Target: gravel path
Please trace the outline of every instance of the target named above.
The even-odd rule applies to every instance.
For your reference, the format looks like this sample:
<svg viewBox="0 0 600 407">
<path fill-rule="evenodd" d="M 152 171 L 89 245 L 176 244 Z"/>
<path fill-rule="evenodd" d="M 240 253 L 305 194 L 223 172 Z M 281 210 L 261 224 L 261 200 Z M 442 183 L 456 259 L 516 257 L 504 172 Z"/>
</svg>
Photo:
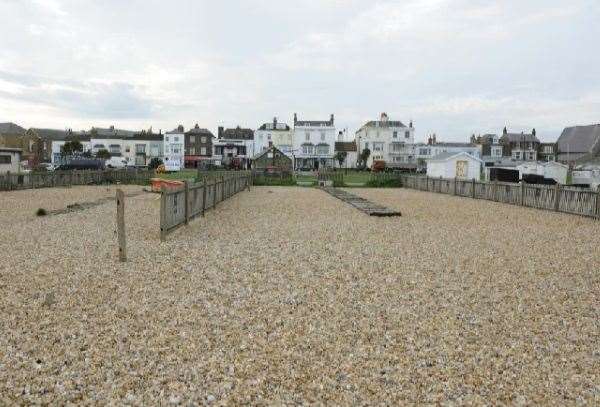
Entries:
<svg viewBox="0 0 600 407">
<path fill-rule="evenodd" d="M 239 194 L 169 236 L 165 244 L 158 241 L 158 195 L 144 194 L 126 200 L 129 263 L 117 263 L 114 202 L 68 214 L 39 218 L 32 215 L 36 208 L 57 209 L 78 201 L 94 201 L 108 192 L 104 186 L 0 193 L 2 231 L 0 277 L 0 404 L 67 403 L 155 405 L 159 404 L 385 404 L 414 403 L 481 404 L 600 404 L 600 253 L 597 248 L 600 221 L 483 201 L 398 189 L 351 189 L 354 193 L 404 213 L 401 218 L 372 218 L 315 188 L 255 187 Z"/>
</svg>

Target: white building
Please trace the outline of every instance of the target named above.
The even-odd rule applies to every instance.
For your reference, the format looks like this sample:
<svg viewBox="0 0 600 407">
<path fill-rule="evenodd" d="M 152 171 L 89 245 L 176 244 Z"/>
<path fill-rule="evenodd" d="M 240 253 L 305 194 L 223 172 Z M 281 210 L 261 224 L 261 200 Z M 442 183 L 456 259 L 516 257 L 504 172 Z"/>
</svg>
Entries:
<svg viewBox="0 0 600 407">
<path fill-rule="evenodd" d="M 418 143 L 414 145 L 416 159 L 419 168 L 423 169 L 426 165 L 427 161 L 443 153 L 457 153 L 464 152 L 476 158 L 481 159 L 481 145 L 470 143 L 444 142 L 437 142 L 436 136 L 435 134 L 428 138 L 428 143 Z"/>
<path fill-rule="evenodd" d="M 21 169 L 21 160 L 22 150 L 17 148 L 0 147 L 0 175 L 8 172 L 15 173 L 19 173 Z"/>
<path fill-rule="evenodd" d="M 452 178 L 465 179 L 474 179 L 479 180 L 481 176 L 481 171 L 483 164 L 482 160 L 472 155 L 465 152 L 451 153 L 453 152 L 443 152 L 434 157 L 427 160 L 427 175 L 430 177 L 438 177 L 452 179 Z"/>
<path fill-rule="evenodd" d="M 289 125 L 285 123 L 279 123 L 275 117 L 272 122 L 261 125 L 254 133 L 254 139 L 252 157 L 257 156 L 267 150 L 271 144 L 286 155 L 291 156 L 293 148 L 293 132 Z"/>
<path fill-rule="evenodd" d="M 295 169 L 312 170 L 316 170 L 320 168 L 333 168 L 335 164 L 334 161 L 334 146 L 337 138 L 337 134 L 334 122 L 334 116 L 332 113 L 328 121 L 298 121 L 296 112 L 294 114 L 293 151 Z"/>
<path fill-rule="evenodd" d="M 78 140 L 82 144 L 82 148 L 83 152 L 92 152 L 92 146 L 90 138 L 85 136 L 77 136 L 71 138 L 68 140 L 52 140 L 51 145 L 51 163 L 55 166 L 61 165 L 65 163 L 65 158 L 62 153 L 62 146 L 68 141 L 74 140 Z"/>
<path fill-rule="evenodd" d="M 163 162 L 167 171 L 179 171 L 184 168 L 184 127 L 180 124 L 177 128 L 169 132 L 164 135 L 163 148 L 164 157 Z"/>
<path fill-rule="evenodd" d="M 374 161 L 385 161 L 387 167 L 408 168 L 416 168 L 416 162 L 414 146 L 414 129 L 411 121 L 408 127 L 404 125 L 401 121 L 390 121 L 386 113 L 381 113 L 380 120 L 366 122 L 355 134 L 355 138 L 359 155 L 366 149 L 370 149 L 370 154 L 365 165 L 370 168 Z"/>
<path fill-rule="evenodd" d="M 531 174 L 532 175 L 538 175 L 548 179 L 553 179 L 558 183 L 563 184 L 567 183 L 568 172 L 569 170 L 567 165 L 552 161 L 550 162 L 523 162 L 515 167 L 519 172 L 519 179 L 523 179 L 523 175 Z"/>
<path fill-rule="evenodd" d="M 254 130 L 238 126 L 235 128 L 225 129 L 222 127 L 218 127 L 218 137 L 213 143 L 214 152 L 213 153 L 213 158 L 216 165 L 231 166 L 239 168 L 250 168 L 250 162 L 253 156 L 254 146 Z"/>
<path fill-rule="evenodd" d="M 357 167 L 358 158 L 356 142 L 352 141 L 335 141 L 335 168 L 354 169 Z M 337 153 L 341 153 L 346 156 L 344 160 L 341 164 L 337 158 Z"/>
</svg>

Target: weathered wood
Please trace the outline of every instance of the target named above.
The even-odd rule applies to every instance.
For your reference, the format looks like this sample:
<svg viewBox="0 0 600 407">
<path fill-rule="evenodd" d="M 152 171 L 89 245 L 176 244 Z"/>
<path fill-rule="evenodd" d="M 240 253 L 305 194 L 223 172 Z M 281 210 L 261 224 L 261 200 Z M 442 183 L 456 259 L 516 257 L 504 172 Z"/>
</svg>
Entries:
<svg viewBox="0 0 600 407">
<path fill-rule="evenodd" d="M 597 188 L 596 195 L 596 218 L 599 219 L 600 219 L 600 184 Z"/>
<path fill-rule="evenodd" d="M 473 178 L 472 181 L 472 189 L 471 194 L 472 192 L 472 198 L 474 199 L 476 198 L 475 185 L 475 178 Z"/>
<path fill-rule="evenodd" d="M 401 216 L 401 212 L 387 208 L 369 201 L 363 198 L 337 188 L 331 187 L 324 187 L 323 190 L 333 196 L 355 207 L 370 216 L 382 217 L 397 216 Z"/>
<path fill-rule="evenodd" d="M 560 194 L 561 196 L 560 189 L 560 185 L 558 182 L 556 185 L 555 183 L 555 187 L 554 206 L 554 211 L 558 212 L 560 207 Z"/>
<path fill-rule="evenodd" d="M 184 180 L 184 206 L 185 222 L 186 226 L 189 222 L 190 216 L 190 204 L 189 200 L 190 200 L 189 186 L 189 182 L 188 180 Z"/>
<path fill-rule="evenodd" d="M 126 249 L 125 218 L 124 219 L 125 211 L 125 194 L 121 189 L 117 189 L 116 193 L 117 213 L 117 229 L 119 252 L 119 260 L 124 263 L 127 259 Z"/>
<path fill-rule="evenodd" d="M 205 178 L 203 178 L 203 193 L 202 210 L 202 214 L 203 218 L 205 216 L 206 206 L 207 187 L 207 179 Z"/>
<path fill-rule="evenodd" d="M 160 216 L 160 240 L 164 242 L 166 240 L 167 230 L 166 220 L 167 200 L 166 187 L 162 185 L 161 189 L 161 193 Z"/>
<path fill-rule="evenodd" d="M 524 181 L 520 181 L 520 201 L 520 206 L 524 206 L 525 192 L 525 185 Z"/>
</svg>

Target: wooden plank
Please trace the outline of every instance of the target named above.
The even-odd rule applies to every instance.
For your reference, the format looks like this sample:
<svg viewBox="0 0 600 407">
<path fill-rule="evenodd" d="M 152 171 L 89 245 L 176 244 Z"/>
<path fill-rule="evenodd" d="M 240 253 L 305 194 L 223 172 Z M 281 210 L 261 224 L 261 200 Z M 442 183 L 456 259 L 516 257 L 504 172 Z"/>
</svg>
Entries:
<svg viewBox="0 0 600 407">
<path fill-rule="evenodd" d="M 167 201 L 166 188 L 163 184 L 161 189 L 161 193 L 160 216 L 160 240 L 164 242 L 166 239 L 167 232 L 166 217 L 166 209 Z"/>
<path fill-rule="evenodd" d="M 207 186 L 207 182 L 206 178 L 203 178 L 203 192 L 202 211 L 202 215 L 204 218 L 205 214 L 206 206 Z"/>
<path fill-rule="evenodd" d="M 555 186 L 554 207 L 554 211 L 558 212 L 559 211 L 560 197 L 561 193 L 560 192 L 560 185 L 558 182 Z"/>
<path fill-rule="evenodd" d="M 188 180 L 184 180 L 184 208 L 185 222 L 186 226 L 189 222 L 190 216 L 190 208 L 189 199 L 190 195 L 189 182 Z"/>
<path fill-rule="evenodd" d="M 117 213 L 117 229 L 119 252 L 119 261 L 124 262 L 127 260 L 126 249 L 125 221 L 124 214 L 125 216 L 125 194 L 121 189 L 117 189 L 116 193 Z"/>
</svg>

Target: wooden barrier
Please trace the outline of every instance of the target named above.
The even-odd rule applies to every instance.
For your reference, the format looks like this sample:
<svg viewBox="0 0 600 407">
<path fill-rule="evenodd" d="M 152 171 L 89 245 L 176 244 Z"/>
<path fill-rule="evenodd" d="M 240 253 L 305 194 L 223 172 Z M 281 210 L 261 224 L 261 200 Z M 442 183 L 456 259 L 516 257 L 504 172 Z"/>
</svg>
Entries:
<svg viewBox="0 0 600 407">
<path fill-rule="evenodd" d="M 0 174 L 0 191 L 31 189 L 53 187 L 60 187 L 76 185 L 90 185 L 108 183 L 135 184 L 147 184 L 154 175 L 153 170 L 139 169 L 131 169 L 127 170 L 82 170 L 62 171 Z"/>
<path fill-rule="evenodd" d="M 117 215 L 117 229 L 119 252 L 119 260 L 124 263 L 127 260 L 126 249 L 125 220 L 124 221 L 125 207 L 125 194 L 121 189 L 117 189 L 116 193 Z"/>
<path fill-rule="evenodd" d="M 163 186 L 161 193 L 160 218 L 160 235 L 161 241 L 165 241 L 168 234 L 180 227 L 187 224 L 198 215 L 204 216 L 206 210 L 214 207 L 219 203 L 247 188 L 252 179 L 250 173 L 233 171 L 223 175 L 216 175 L 210 178 L 204 177 L 201 182 L 194 183 L 186 182 L 184 186 L 176 189 L 167 189 Z"/>
<path fill-rule="evenodd" d="M 498 182 L 480 182 L 475 180 L 447 179 L 435 179 L 424 176 L 400 175 L 402 187 L 420 190 L 472 198 L 473 199 L 483 199 L 503 203 L 572 214 L 600 219 L 600 186 L 596 191 L 557 184 L 553 186 L 533 184 L 527 184 L 521 181 L 519 184 Z"/>
</svg>

